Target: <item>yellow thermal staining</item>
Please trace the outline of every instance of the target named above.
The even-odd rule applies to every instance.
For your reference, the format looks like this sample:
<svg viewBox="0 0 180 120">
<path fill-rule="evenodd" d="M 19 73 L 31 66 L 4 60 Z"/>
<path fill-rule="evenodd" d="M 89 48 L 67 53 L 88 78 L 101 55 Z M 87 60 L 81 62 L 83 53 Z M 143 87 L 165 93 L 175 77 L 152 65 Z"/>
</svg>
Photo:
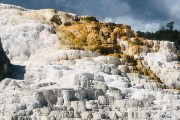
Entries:
<svg viewBox="0 0 180 120">
<path fill-rule="evenodd" d="M 103 55 L 113 56 L 116 57 L 121 58 L 125 60 L 126 64 L 133 67 L 133 71 L 142 75 L 146 75 L 150 77 L 152 79 L 159 81 L 159 80 L 153 73 L 150 69 L 145 69 L 143 65 L 140 60 L 136 60 L 134 59 L 134 55 L 138 55 L 143 52 L 146 47 L 151 46 L 151 42 L 150 44 L 146 39 L 136 37 L 136 34 L 132 31 L 130 26 L 126 25 L 111 23 L 102 23 L 98 22 L 95 18 L 86 16 L 81 16 L 80 18 L 79 16 L 79 21 L 76 21 L 70 25 L 62 25 L 57 28 L 56 32 L 59 37 L 60 42 L 62 47 L 66 46 L 66 48 L 73 49 L 78 49 L 90 51 L 95 51 L 100 53 Z"/>
</svg>

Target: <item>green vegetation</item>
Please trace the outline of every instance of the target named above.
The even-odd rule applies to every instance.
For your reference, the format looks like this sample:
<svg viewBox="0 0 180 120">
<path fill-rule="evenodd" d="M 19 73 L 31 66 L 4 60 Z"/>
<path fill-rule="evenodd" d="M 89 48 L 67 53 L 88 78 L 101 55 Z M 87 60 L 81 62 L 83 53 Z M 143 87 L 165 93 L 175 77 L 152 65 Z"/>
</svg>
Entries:
<svg viewBox="0 0 180 120">
<path fill-rule="evenodd" d="M 180 49 L 180 30 L 178 30 L 174 29 L 174 24 L 176 24 L 172 21 L 168 23 L 167 22 L 166 27 L 163 26 L 162 28 L 155 32 L 147 32 L 149 31 L 145 32 L 137 31 L 138 36 L 141 37 L 152 40 L 161 40 L 159 41 L 163 40 L 167 40 L 170 41 L 175 42 L 178 49 L 179 51 Z"/>
</svg>

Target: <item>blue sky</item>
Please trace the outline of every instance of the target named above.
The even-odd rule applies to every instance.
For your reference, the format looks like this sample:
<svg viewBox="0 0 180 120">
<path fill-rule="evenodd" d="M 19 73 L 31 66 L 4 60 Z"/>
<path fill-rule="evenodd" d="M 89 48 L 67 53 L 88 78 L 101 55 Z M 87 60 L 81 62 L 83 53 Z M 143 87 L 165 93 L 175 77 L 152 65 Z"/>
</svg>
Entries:
<svg viewBox="0 0 180 120">
<path fill-rule="evenodd" d="M 99 20 L 103 21 L 120 23 L 127 24 L 131 25 L 134 30 L 147 31 L 153 31 L 157 30 L 163 25 L 165 26 L 166 23 L 170 21 L 174 21 L 175 23 L 176 28 L 179 29 L 180 27 L 180 1 L 178 0 L 0 0 L 1 3 L 12 4 L 24 7 L 30 9 L 55 8 L 54 9 L 70 12 L 75 13 L 78 15 L 89 15 L 97 17 Z"/>
</svg>

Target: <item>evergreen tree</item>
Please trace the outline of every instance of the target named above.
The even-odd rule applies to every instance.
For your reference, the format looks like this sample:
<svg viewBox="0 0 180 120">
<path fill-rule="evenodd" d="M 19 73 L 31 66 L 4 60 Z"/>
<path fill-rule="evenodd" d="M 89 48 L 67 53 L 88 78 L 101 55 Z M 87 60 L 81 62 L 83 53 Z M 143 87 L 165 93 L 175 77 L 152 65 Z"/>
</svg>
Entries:
<svg viewBox="0 0 180 120">
<path fill-rule="evenodd" d="M 166 27 L 169 28 L 170 31 L 172 31 L 174 27 L 174 21 L 172 21 L 168 23 L 167 22 Z"/>
<path fill-rule="evenodd" d="M 178 49 L 180 49 L 180 30 L 174 30 L 174 23 L 175 25 L 174 21 L 170 21 L 172 22 L 168 22 L 166 25 L 166 27 L 162 26 L 158 31 L 154 32 L 147 32 L 149 31 L 145 32 L 137 31 L 138 36 L 141 37 L 152 40 L 166 40 L 170 41 L 175 42 Z"/>
</svg>

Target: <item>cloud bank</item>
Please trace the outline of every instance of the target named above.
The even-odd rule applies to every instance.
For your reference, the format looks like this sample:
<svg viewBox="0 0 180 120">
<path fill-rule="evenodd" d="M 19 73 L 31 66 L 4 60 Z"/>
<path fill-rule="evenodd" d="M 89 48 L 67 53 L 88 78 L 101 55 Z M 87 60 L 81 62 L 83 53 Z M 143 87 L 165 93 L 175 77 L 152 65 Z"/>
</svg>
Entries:
<svg viewBox="0 0 180 120">
<path fill-rule="evenodd" d="M 75 13 L 79 15 L 89 15 L 97 17 L 99 20 L 104 21 L 109 21 L 119 23 L 127 24 L 131 25 L 134 30 L 147 31 L 155 31 L 157 30 L 163 25 L 170 21 L 174 21 L 175 23 L 176 28 L 180 28 L 180 1 L 178 0 L 0 0 L 1 3 L 13 4 L 21 6 L 26 8 L 33 9 L 52 8 L 64 11 L 71 12 Z"/>
</svg>

